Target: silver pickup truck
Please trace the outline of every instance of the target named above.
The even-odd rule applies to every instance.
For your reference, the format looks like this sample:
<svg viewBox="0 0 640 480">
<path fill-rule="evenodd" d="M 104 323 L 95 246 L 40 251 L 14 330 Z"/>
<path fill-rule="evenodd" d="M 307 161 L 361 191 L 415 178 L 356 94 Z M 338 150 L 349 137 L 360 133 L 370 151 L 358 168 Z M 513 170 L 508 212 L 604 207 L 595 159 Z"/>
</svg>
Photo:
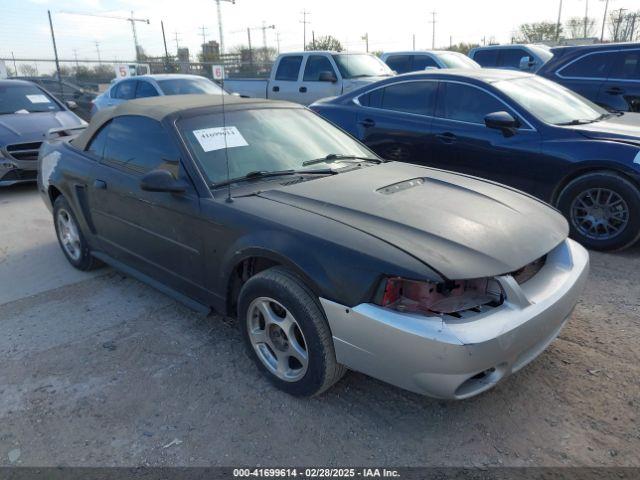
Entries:
<svg viewBox="0 0 640 480">
<path fill-rule="evenodd" d="M 308 52 L 288 53 L 279 56 L 273 66 L 269 79 L 229 79 L 225 81 L 225 88 L 228 92 L 238 94 L 243 97 L 282 100 L 308 105 L 322 98 L 337 96 L 394 74 L 392 70 L 375 55 L 360 53 L 341 53 L 325 51 L 306 51 Z"/>
</svg>

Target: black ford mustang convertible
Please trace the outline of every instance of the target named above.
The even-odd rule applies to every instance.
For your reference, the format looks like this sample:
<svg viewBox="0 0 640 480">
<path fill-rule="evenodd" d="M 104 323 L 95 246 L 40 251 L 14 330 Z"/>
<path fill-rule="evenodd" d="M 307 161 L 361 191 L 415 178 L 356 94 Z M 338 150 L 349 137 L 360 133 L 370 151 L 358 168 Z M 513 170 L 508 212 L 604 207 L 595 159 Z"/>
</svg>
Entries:
<svg viewBox="0 0 640 480">
<path fill-rule="evenodd" d="M 99 113 L 81 135 L 46 141 L 40 152 L 39 189 L 53 216 L 56 233 L 64 255 L 75 268 L 90 269 L 104 262 L 152 285 L 198 309 L 237 316 L 248 350 L 259 367 L 276 386 L 294 395 L 313 395 L 326 390 L 350 367 L 408 390 L 441 398 L 466 398 L 487 390 L 534 359 L 558 335 L 576 302 L 587 275 L 589 257 L 583 247 L 568 239 L 568 225 L 562 215 L 535 198 L 485 180 L 414 165 L 383 161 L 361 144 L 305 108 L 282 102 L 194 95 L 135 100 Z"/>
</svg>

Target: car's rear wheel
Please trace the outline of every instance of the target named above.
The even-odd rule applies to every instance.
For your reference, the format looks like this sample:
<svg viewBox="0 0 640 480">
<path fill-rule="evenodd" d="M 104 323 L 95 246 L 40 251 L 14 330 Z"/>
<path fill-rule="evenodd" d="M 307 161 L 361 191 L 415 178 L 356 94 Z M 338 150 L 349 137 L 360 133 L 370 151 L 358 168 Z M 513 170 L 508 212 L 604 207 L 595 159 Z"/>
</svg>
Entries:
<svg viewBox="0 0 640 480">
<path fill-rule="evenodd" d="M 259 368 L 275 386 L 293 395 L 300 396 L 311 396 L 321 393 L 330 387 L 342 377 L 346 369 L 336 361 L 332 337 L 328 324 L 316 297 L 294 274 L 281 267 L 275 267 L 259 273 L 248 280 L 240 291 L 238 305 L 239 319 L 248 352 Z"/>
<path fill-rule="evenodd" d="M 636 242 L 640 237 L 640 193 L 635 185 L 626 179 L 614 173 L 604 172 L 595 172 L 578 178 L 569 183 L 562 191 L 558 198 L 558 206 L 569 221 L 571 236 L 588 248 L 596 250 L 617 250 L 625 248 Z"/>
<path fill-rule="evenodd" d="M 89 246 L 79 226 L 76 218 L 65 197 L 61 195 L 56 198 L 53 209 L 54 223 L 57 237 L 62 250 L 70 264 L 80 270 L 87 271 L 98 267 L 102 264 L 91 255 Z"/>
</svg>

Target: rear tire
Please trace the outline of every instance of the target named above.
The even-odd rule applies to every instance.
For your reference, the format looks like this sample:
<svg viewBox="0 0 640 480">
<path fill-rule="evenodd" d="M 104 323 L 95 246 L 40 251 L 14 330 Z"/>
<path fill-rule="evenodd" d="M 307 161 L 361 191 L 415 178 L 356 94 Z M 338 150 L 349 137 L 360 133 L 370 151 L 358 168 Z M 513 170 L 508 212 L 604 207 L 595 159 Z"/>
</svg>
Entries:
<svg viewBox="0 0 640 480">
<path fill-rule="evenodd" d="M 322 393 L 338 381 L 347 370 L 336 361 L 332 336 L 327 321 L 315 295 L 291 272 L 281 267 L 273 267 L 257 274 L 248 280 L 241 289 L 238 302 L 238 317 L 247 350 L 259 368 L 276 387 L 294 396 L 313 396 Z"/>
<path fill-rule="evenodd" d="M 640 238 L 640 192 L 636 186 L 623 177 L 612 172 L 594 172 L 575 179 L 568 184 L 559 195 L 557 205 L 569 222 L 571 237 L 588 248 L 595 250 L 619 250 L 629 247 Z"/>
<path fill-rule="evenodd" d="M 79 226 L 77 219 L 65 197 L 60 194 L 56 199 L 53 206 L 53 212 L 54 224 L 57 238 L 64 255 L 72 266 L 79 270 L 88 271 L 102 266 L 102 263 L 91 255 L 89 246 L 83 233 Z"/>
</svg>

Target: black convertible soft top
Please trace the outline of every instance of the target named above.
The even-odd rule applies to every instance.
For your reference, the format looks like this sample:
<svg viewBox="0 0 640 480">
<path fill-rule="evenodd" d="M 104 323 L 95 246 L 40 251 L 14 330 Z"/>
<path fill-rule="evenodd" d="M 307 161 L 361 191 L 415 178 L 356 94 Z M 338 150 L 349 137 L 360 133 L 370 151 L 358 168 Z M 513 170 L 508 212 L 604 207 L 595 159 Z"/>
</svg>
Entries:
<svg viewBox="0 0 640 480">
<path fill-rule="evenodd" d="M 135 115 L 148 117 L 161 122 L 166 117 L 175 113 L 205 107 L 220 107 L 223 101 L 222 95 L 200 94 L 190 94 L 188 95 L 173 95 L 144 98 L 124 102 L 117 106 L 99 111 L 92 119 L 88 127 L 71 142 L 75 147 L 84 150 L 90 140 L 103 124 L 115 117 L 126 115 Z M 233 95 L 224 95 L 224 104 L 229 106 L 244 105 L 258 105 L 262 104 L 300 106 L 286 102 L 252 98 L 243 98 Z"/>
</svg>

